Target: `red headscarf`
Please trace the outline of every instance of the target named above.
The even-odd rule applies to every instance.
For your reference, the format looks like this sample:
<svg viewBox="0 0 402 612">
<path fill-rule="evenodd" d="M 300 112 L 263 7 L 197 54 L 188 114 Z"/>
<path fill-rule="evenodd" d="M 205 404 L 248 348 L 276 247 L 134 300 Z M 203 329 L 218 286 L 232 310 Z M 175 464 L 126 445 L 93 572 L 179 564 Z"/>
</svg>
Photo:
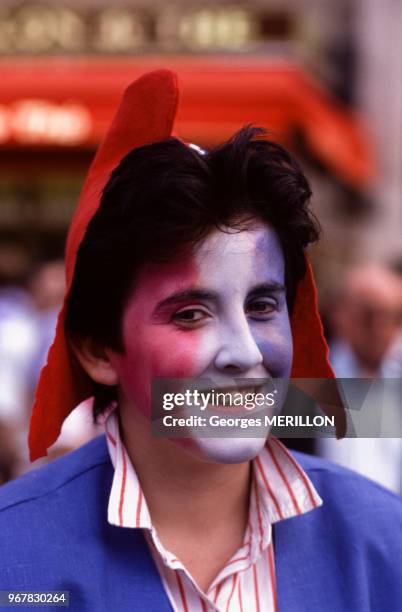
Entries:
<svg viewBox="0 0 402 612">
<path fill-rule="evenodd" d="M 89 222 L 98 208 L 102 191 L 108 180 L 112 171 L 123 157 L 134 148 L 164 140 L 172 135 L 179 97 L 176 75 L 169 70 L 158 70 L 144 75 L 127 88 L 110 128 L 104 139 L 90 168 L 68 236 L 66 252 L 66 271 L 67 287 L 63 305 L 59 314 L 54 342 L 49 351 L 47 363 L 42 371 L 38 386 L 30 424 L 29 445 L 31 461 L 47 454 L 47 449 L 57 440 L 63 423 L 74 407 L 92 395 L 92 382 L 73 356 L 65 335 L 64 324 L 68 297 L 73 278 L 77 253 Z M 323 335 L 322 326 L 317 308 L 316 289 L 310 264 L 307 261 L 307 271 L 298 288 L 291 322 L 294 347 L 292 378 L 333 378 L 334 374 L 328 362 L 328 348 Z M 325 410 L 338 417 L 337 432 L 343 434 L 344 420 L 342 406 L 332 404 L 330 409 Z"/>
</svg>

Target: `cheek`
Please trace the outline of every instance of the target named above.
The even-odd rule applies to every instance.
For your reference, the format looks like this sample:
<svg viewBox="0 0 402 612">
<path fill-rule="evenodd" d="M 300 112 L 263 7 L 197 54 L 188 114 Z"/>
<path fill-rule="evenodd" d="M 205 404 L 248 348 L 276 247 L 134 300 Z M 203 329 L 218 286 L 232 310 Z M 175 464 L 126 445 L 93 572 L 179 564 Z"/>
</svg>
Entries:
<svg viewBox="0 0 402 612">
<path fill-rule="evenodd" d="M 163 326 L 157 333 L 153 333 L 146 341 L 146 349 L 149 353 L 149 360 L 148 367 L 150 376 L 154 377 L 179 378 L 189 378 L 195 376 L 199 367 L 201 340 L 201 334 L 196 331 L 191 331 L 187 332 L 180 330 Z"/>
<path fill-rule="evenodd" d="M 169 325 L 151 326 L 140 326 L 131 333 L 126 333 L 126 353 L 117 357 L 114 364 L 118 372 L 121 388 L 129 403 L 138 407 L 144 414 L 149 415 L 150 410 L 152 381 L 156 378 L 189 378 L 197 376 L 200 366 L 200 360 L 201 334 L 195 331 L 185 332 Z"/>
<path fill-rule="evenodd" d="M 118 374 L 121 391 L 128 403 L 140 409 L 143 414 L 150 415 L 152 381 L 157 378 L 193 378 L 199 374 L 204 360 L 202 348 L 204 344 L 202 330 L 184 331 L 169 323 L 161 325 L 145 324 L 136 323 L 132 325 L 126 324 L 124 331 L 126 349 L 125 354 L 115 354 L 113 364 Z M 136 312 L 128 320 L 135 321 L 141 320 Z"/>
</svg>

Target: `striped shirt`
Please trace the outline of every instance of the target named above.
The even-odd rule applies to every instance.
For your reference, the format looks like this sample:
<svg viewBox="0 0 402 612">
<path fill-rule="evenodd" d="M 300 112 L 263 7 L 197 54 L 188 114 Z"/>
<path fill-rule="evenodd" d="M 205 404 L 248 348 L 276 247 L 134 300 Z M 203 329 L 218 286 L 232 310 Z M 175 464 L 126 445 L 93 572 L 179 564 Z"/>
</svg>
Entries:
<svg viewBox="0 0 402 612">
<path fill-rule="evenodd" d="M 117 413 L 111 412 L 105 421 L 108 448 L 114 468 L 114 474 L 108 508 L 108 522 L 114 526 L 142 529 L 149 546 L 174 612 L 266 612 L 277 611 L 274 552 L 272 536 L 272 525 L 279 521 L 305 513 L 321 505 L 322 501 L 306 474 L 282 444 L 274 438 L 270 438 L 260 454 L 252 461 L 253 471 L 248 524 L 242 546 L 226 564 L 213 581 L 206 592 L 202 591 L 182 563 L 170 552 L 164 548 L 153 525 L 138 478 L 119 434 Z"/>
</svg>

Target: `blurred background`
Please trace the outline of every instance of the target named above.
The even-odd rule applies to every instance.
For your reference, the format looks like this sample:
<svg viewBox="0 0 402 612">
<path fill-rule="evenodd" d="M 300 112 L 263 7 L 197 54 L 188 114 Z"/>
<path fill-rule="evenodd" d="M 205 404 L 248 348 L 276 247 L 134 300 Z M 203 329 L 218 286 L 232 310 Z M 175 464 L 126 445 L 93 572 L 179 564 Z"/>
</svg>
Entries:
<svg viewBox="0 0 402 612">
<path fill-rule="evenodd" d="M 178 72 L 182 93 L 177 129 L 182 138 L 206 148 L 225 139 L 247 122 L 267 127 L 272 138 L 280 141 L 296 153 L 313 185 L 314 209 L 323 227 L 323 239 L 312 255 L 320 289 L 320 304 L 335 370 L 342 377 L 402 377 L 401 313 L 402 309 L 402 170 L 402 3 L 392 0 L 303 0 L 196 1 L 125 0 L 111 4 L 101 0 L 18 1 L 1 0 L 0 17 L 0 484 L 32 468 L 27 459 L 26 436 L 35 385 L 51 340 L 64 289 L 63 256 L 66 233 L 86 173 L 97 146 L 110 121 L 126 84 L 153 67 L 170 67 Z M 402 485 L 402 447 L 399 439 L 304 442 L 304 448 L 339 461 L 400 492 Z M 69 420 L 50 458 L 77 446 L 97 433 L 91 423 L 90 406 L 84 404 Z M 399 397 L 389 399 L 401 411 Z"/>
</svg>

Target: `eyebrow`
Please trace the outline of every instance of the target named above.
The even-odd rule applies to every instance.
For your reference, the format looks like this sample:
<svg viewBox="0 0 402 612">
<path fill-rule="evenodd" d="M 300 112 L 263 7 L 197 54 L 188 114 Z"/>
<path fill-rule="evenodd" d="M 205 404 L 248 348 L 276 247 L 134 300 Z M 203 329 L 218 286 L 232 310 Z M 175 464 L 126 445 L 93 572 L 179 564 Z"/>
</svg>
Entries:
<svg viewBox="0 0 402 612">
<path fill-rule="evenodd" d="M 218 300 L 218 293 L 214 291 L 205 290 L 200 288 L 188 288 L 188 289 L 175 293 L 171 295 L 157 304 L 155 308 L 155 312 L 162 310 L 167 307 L 173 305 L 178 305 L 184 302 L 191 300 Z"/>
<path fill-rule="evenodd" d="M 175 293 L 158 303 L 155 308 L 154 313 L 160 312 L 167 307 L 174 305 L 179 305 L 190 300 L 218 300 L 219 296 L 218 292 L 195 287 L 193 288 L 189 288 Z M 270 282 L 262 283 L 252 288 L 252 290 L 247 294 L 247 298 L 251 299 L 256 297 L 260 297 L 269 293 L 276 293 L 285 292 L 286 288 L 283 284 L 273 281 Z"/>
<path fill-rule="evenodd" d="M 283 293 L 287 291 L 285 285 L 274 281 L 262 283 L 254 287 L 248 294 L 248 299 L 263 296 L 269 293 Z"/>
</svg>

